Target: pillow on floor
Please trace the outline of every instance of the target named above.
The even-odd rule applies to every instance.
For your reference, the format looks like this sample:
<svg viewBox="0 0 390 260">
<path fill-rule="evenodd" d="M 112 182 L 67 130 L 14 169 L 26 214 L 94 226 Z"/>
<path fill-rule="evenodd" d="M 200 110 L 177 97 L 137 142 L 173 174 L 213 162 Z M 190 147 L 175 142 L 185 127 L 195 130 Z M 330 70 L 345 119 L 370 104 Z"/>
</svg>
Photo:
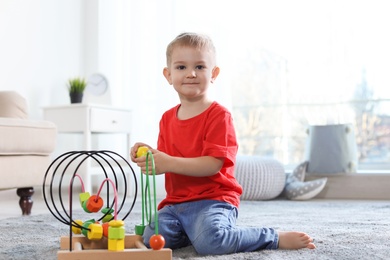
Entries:
<svg viewBox="0 0 390 260">
<path fill-rule="evenodd" d="M 285 186 L 286 177 L 284 167 L 279 161 L 273 159 L 258 157 L 260 156 L 236 156 L 235 177 L 244 190 L 241 196 L 241 200 L 267 200 L 275 198 L 281 194 Z"/>
<path fill-rule="evenodd" d="M 304 182 L 305 175 L 307 170 L 308 162 L 309 161 L 305 161 L 297 166 L 292 173 L 287 174 L 286 179 L 286 184 L 283 192 L 287 199 L 294 200 L 307 200 L 315 197 L 322 191 L 326 184 L 328 178 L 322 178 L 315 180 Z"/>
</svg>

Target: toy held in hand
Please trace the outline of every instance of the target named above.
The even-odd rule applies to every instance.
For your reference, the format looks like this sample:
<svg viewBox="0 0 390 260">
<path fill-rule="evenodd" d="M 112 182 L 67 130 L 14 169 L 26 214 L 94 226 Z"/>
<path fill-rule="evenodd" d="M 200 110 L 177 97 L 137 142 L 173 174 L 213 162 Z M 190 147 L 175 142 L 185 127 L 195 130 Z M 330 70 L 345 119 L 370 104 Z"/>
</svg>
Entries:
<svg viewBox="0 0 390 260">
<path fill-rule="evenodd" d="M 138 158 L 144 156 L 146 156 L 148 151 L 149 151 L 149 148 L 145 146 L 140 146 L 137 150 L 136 157 Z"/>
<path fill-rule="evenodd" d="M 156 196 L 156 192 L 155 169 L 153 155 L 146 146 L 140 146 L 137 150 L 136 157 L 146 156 L 146 172 L 149 172 L 149 158 L 150 160 L 152 169 L 154 202 L 155 234 L 150 237 L 149 241 L 150 247 L 154 250 L 161 250 L 165 245 L 165 240 L 163 236 L 159 234 L 158 221 L 157 201 Z M 145 228 L 145 218 L 149 223 L 150 226 L 151 220 L 152 202 L 150 189 L 149 175 L 144 176 L 141 170 L 140 177 L 141 186 L 142 212 L 142 224 L 136 225 L 135 230 L 137 235 L 142 236 Z M 147 204 L 149 205 L 149 212 L 146 208 Z M 144 187 L 144 177 L 146 182 Z M 145 202 L 148 199 L 150 203 Z"/>
</svg>

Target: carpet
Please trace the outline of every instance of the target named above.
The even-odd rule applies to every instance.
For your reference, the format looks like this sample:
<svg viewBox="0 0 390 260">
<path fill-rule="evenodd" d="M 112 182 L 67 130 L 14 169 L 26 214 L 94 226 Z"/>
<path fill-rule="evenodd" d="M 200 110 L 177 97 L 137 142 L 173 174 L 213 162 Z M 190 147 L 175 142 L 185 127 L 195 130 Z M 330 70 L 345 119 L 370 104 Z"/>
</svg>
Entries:
<svg viewBox="0 0 390 260">
<path fill-rule="evenodd" d="M 191 246 L 173 251 L 173 260 L 185 259 L 196 260 L 251 259 L 346 259 L 390 259 L 390 201 L 354 201 L 338 200 L 330 201 L 326 200 L 292 201 L 279 199 L 267 201 L 243 201 L 239 210 L 238 224 L 249 226 L 264 226 L 273 227 L 279 230 L 295 230 L 307 232 L 314 238 L 317 249 L 313 250 L 306 249 L 294 250 L 267 250 L 255 252 L 216 256 L 198 256 Z M 0 222 L 0 259 L 14 260 L 29 259 L 49 260 L 57 258 L 56 254 L 59 248 L 59 236 L 68 235 L 68 226 L 58 221 L 48 211 L 48 215 L 42 215 L 5 219 Z M 130 216 L 126 221 L 126 227 L 127 233 L 133 233 L 134 225 L 140 223 L 140 209 L 138 204 Z"/>
</svg>

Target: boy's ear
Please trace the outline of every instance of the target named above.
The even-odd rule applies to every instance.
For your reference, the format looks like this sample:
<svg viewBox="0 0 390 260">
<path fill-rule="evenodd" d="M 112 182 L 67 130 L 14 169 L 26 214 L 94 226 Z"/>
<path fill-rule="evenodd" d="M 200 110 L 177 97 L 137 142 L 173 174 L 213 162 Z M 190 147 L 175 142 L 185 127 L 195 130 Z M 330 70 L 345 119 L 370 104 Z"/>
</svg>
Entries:
<svg viewBox="0 0 390 260">
<path fill-rule="evenodd" d="M 166 78 L 170 85 L 172 85 L 171 75 L 170 71 L 168 67 L 165 67 L 163 70 L 163 74 L 165 78 Z"/>
<path fill-rule="evenodd" d="M 211 82 L 213 83 L 216 79 L 218 76 L 220 72 L 220 68 L 217 66 L 216 65 L 212 71 L 212 77 Z"/>
</svg>

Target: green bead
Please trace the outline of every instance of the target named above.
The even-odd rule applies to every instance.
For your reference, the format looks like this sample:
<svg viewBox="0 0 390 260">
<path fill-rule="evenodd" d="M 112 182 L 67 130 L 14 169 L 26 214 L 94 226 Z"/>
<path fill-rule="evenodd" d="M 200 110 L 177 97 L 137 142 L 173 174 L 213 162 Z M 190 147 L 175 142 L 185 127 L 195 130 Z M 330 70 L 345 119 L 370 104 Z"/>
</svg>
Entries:
<svg viewBox="0 0 390 260">
<path fill-rule="evenodd" d="M 105 223 L 111 221 L 113 219 L 113 215 L 109 214 L 107 214 L 107 215 L 103 217 L 102 222 Z"/>
<path fill-rule="evenodd" d="M 108 230 L 108 238 L 111 239 L 124 239 L 125 237 L 125 231 L 124 227 L 114 227 L 110 226 Z"/>
<path fill-rule="evenodd" d="M 88 231 L 89 225 L 90 225 L 96 222 L 95 219 L 92 219 L 85 221 L 83 225 L 81 226 L 83 227 L 82 230 L 82 234 L 87 237 L 88 235 Z"/>
<path fill-rule="evenodd" d="M 85 193 L 80 193 L 79 198 L 81 206 L 82 204 L 83 206 L 83 203 L 89 199 L 90 195 L 90 193 L 88 192 L 83 192 Z"/>
<path fill-rule="evenodd" d="M 88 200 L 84 201 L 82 204 L 82 208 L 83 208 L 85 212 L 90 213 L 91 213 L 87 207 L 87 204 Z"/>
<path fill-rule="evenodd" d="M 135 234 L 138 235 L 142 236 L 144 232 L 146 226 L 141 224 L 137 225 L 135 227 Z"/>
<path fill-rule="evenodd" d="M 114 209 L 107 207 L 105 208 L 104 208 L 100 211 L 104 214 L 106 214 L 106 213 L 110 214 L 114 212 Z"/>
</svg>

